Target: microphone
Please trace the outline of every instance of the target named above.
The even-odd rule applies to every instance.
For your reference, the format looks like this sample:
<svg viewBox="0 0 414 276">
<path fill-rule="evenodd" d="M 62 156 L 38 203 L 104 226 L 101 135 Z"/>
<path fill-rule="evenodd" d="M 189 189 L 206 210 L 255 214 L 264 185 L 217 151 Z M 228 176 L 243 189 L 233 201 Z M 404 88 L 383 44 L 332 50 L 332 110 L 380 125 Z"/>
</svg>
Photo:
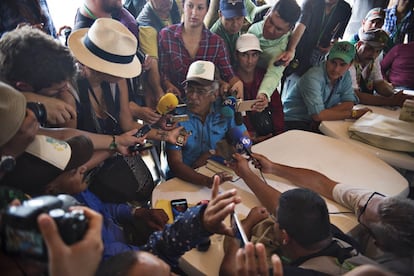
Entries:
<svg viewBox="0 0 414 276">
<path fill-rule="evenodd" d="M 229 118 L 234 116 L 236 107 L 236 103 L 237 101 L 235 97 L 233 96 L 229 96 L 227 97 L 226 97 L 222 104 L 221 110 L 221 114 L 225 117 Z"/>
<path fill-rule="evenodd" d="M 230 139 L 232 143 L 235 147 L 237 152 L 241 154 L 245 153 L 251 158 L 253 158 L 251 154 L 251 149 L 252 143 L 251 139 L 246 136 L 244 136 L 240 128 L 238 127 L 234 127 L 229 130 Z"/>
<path fill-rule="evenodd" d="M 235 121 L 236 125 L 241 125 L 243 122 L 243 120 L 241 112 L 238 112 L 237 109 L 237 99 L 233 96 L 228 96 L 223 102 L 222 104 L 221 113 L 223 116 L 228 118 L 234 116 Z"/>
<path fill-rule="evenodd" d="M 179 102 L 177 96 L 172 93 L 167 93 L 161 97 L 157 105 L 156 109 L 159 114 L 164 115 L 172 111 L 177 107 L 178 103 Z"/>
</svg>

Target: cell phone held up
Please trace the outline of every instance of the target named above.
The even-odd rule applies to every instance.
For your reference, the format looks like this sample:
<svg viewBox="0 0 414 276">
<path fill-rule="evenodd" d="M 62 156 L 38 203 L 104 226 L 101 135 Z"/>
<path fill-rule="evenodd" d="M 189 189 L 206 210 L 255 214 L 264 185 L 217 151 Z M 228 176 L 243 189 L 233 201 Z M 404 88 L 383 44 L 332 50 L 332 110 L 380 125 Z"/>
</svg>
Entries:
<svg viewBox="0 0 414 276">
<path fill-rule="evenodd" d="M 145 145 L 137 144 L 134 145 L 129 147 L 129 151 L 131 152 L 142 151 L 148 149 L 152 147 L 152 144 L 148 143 L 143 144 Z M 150 125 L 145 125 L 139 129 L 134 135 L 135 137 L 139 138 L 145 136 L 151 129 Z"/>
<path fill-rule="evenodd" d="M 234 237 L 239 240 L 240 246 L 240 247 L 244 247 L 248 240 L 241 223 L 236 213 L 233 213 L 231 216 L 231 222 L 232 228 L 234 232 Z"/>
<path fill-rule="evenodd" d="M 177 216 L 184 212 L 188 209 L 188 204 L 186 199 L 182 198 L 183 199 L 177 199 L 171 200 L 171 208 L 174 220 L 175 220 Z"/>
</svg>

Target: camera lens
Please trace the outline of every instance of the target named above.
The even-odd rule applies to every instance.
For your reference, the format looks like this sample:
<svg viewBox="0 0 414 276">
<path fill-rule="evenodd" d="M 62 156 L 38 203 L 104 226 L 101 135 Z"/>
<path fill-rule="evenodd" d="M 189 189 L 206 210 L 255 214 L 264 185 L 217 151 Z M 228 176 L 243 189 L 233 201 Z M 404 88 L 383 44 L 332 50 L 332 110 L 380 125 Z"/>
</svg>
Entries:
<svg viewBox="0 0 414 276">
<path fill-rule="evenodd" d="M 36 102 L 28 102 L 27 104 L 27 108 L 31 110 L 33 112 L 37 119 L 39 123 L 43 126 L 46 124 L 47 120 L 47 115 L 45 107 L 42 103 Z"/>
</svg>

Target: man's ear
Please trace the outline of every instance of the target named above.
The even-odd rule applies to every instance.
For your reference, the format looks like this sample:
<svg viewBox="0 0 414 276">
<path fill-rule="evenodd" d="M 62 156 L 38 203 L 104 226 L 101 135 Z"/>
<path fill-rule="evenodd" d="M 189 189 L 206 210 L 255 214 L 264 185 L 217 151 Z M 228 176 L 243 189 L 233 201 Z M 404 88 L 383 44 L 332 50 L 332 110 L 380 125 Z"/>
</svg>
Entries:
<svg viewBox="0 0 414 276">
<path fill-rule="evenodd" d="M 14 85 L 16 89 L 23 92 L 33 92 L 33 90 L 34 90 L 32 86 L 24 82 L 18 81 Z"/>
</svg>

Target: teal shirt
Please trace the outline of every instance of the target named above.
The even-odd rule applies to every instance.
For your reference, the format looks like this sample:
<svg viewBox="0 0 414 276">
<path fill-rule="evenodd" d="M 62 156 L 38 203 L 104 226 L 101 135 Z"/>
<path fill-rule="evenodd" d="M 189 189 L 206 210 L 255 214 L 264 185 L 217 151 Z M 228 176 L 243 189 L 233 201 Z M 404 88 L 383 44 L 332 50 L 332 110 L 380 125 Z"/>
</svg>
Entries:
<svg viewBox="0 0 414 276">
<path fill-rule="evenodd" d="M 352 87 L 352 82 L 350 72 L 348 71 L 336 82 L 334 87 L 331 86 L 326 69 L 326 62 L 322 62 L 321 65 L 310 68 L 303 76 L 282 95 L 282 100 L 284 111 L 285 121 L 303 121 L 310 122 L 312 119 L 312 115 L 318 114 L 323 110 L 331 108 L 339 103 L 348 102 L 358 103 Z"/>
<path fill-rule="evenodd" d="M 263 93 L 267 95 L 269 100 L 273 93 L 279 84 L 282 77 L 285 66 L 274 66 L 273 63 L 275 60 L 275 58 L 282 54 L 286 49 L 288 44 L 290 33 L 285 34 L 278 39 L 272 40 L 265 39 L 263 36 L 263 30 L 264 20 L 263 20 L 254 24 L 249 28 L 248 33 L 254 34 L 259 39 L 261 48 L 263 52 L 260 57 L 258 64 L 261 67 L 267 70 L 263 80 L 260 86 L 258 93 Z"/>
<path fill-rule="evenodd" d="M 236 44 L 236 42 L 240 35 L 240 32 L 239 32 L 235 34 L 229 34 L 225 29 L 219 17 L 219 19 L 211 26 L 210 31 L 220 36 L 224 41 L 226 45 L 229 55 L 231 63 L 234 67 L 235 63 L 235 57 L 234 57 L 236 49 L 235 50 Z"/>
</svg>

